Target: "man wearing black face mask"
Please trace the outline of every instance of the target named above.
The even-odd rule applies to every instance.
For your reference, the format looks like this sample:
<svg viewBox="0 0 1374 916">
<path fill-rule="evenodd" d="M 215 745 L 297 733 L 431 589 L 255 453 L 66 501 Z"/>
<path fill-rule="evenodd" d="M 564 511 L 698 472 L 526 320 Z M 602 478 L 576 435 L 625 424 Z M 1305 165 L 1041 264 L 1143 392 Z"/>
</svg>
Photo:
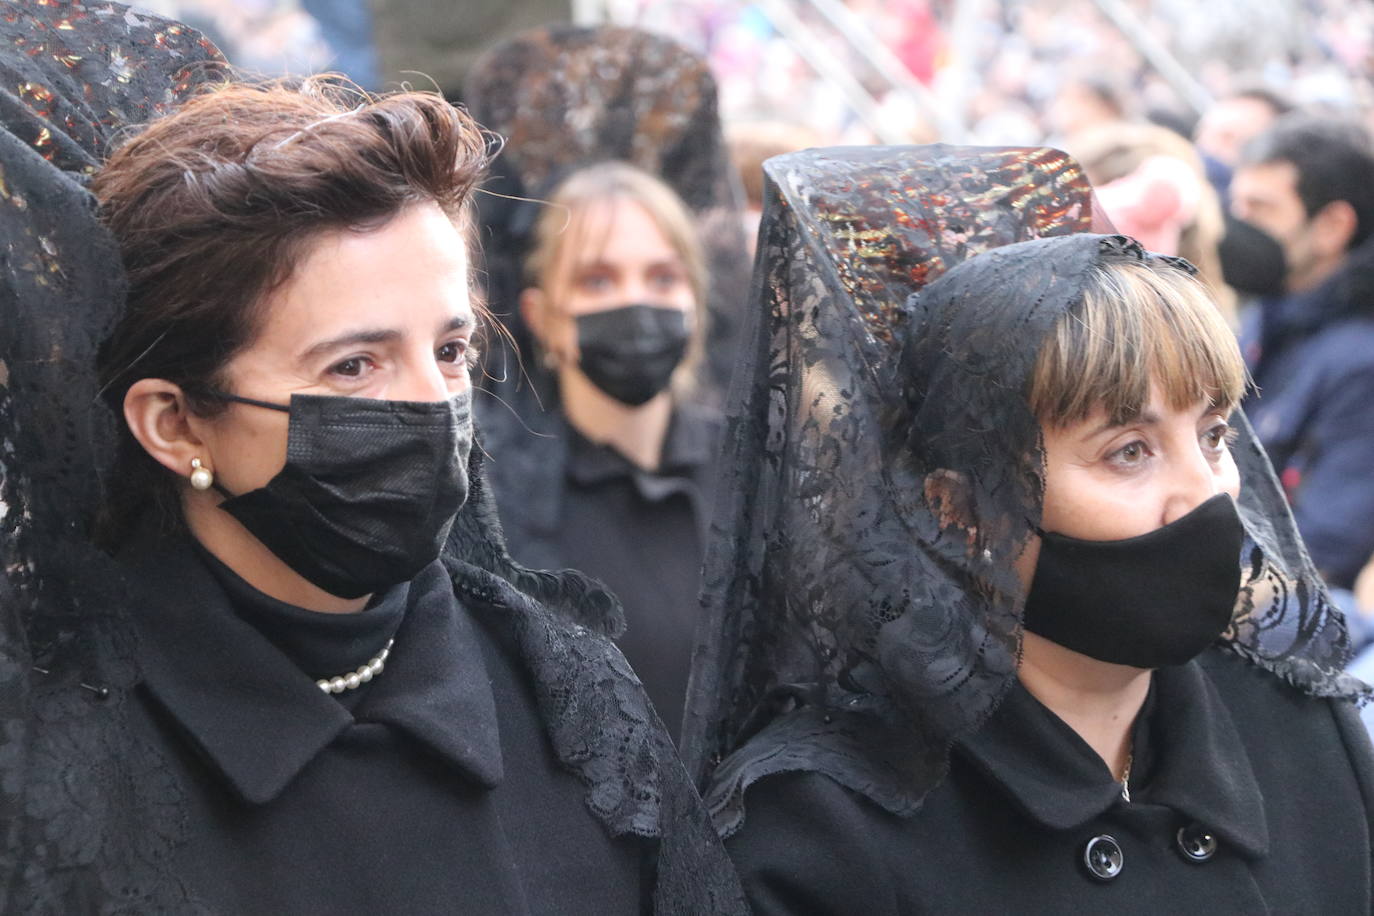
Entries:
<svg viewBox="0 0 1374 916">
<path fill-rule="evenodd" d="M 1242 344 L 1257 388 L 1244 405 L 1285 486 L 1300 529 L 1313 558 L 1333 586 L 1348 587 L 1374 551 L 1374 485 L 1370 455 L 1374 453 L 1374 274 L 1374 159 L 1369 138 L 1360 126 L 1298 113 L 1286 116 L 1246 146 L 1231 186 L 1231 214 L 1270 235 L 1282 250 L 1282 290 L 1260 298 L 1243 321 Z"/>
</svg>

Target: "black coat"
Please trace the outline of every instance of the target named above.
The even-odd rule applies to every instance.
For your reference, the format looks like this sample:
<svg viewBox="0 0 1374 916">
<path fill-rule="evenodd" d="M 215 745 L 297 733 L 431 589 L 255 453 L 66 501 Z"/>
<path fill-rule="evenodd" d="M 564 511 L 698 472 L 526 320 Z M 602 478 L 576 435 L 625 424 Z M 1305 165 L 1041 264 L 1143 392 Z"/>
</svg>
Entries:
<svg viewBox="0 0 1374 916">
<path fill-rule="evenodd" d="M 488 467 L 501 515 L 506 544 L 512 557 L 526 566 L 544 569 L 575 568 L 603 582 L 620 600 L 625 616 L 625 630 L 616 641 L 640 678 L 671 735 L 677 735 L 685 699 L 699 609 L 698 597 L 709 515 L 718 474 L 717 451 L 722 425 L 717 413 L 692 405 L 678 405 L 666 435 L 660 468 L 652 473 L 636 467 L 615 450 L 588 442 L 560 417 L 547 418 L 553 435 L 541 441 L 507 421 L 485 437 L 494 458 Z"/>
<path fill-rule="evenodd" d="M 172 867 L 193 900 L 214 913 L 635 913 L 647 897 L 651 843 L 634 837 L 613 838 L 588 809 L 583 783 L 558 765 L 515 651 L 465 610 L 441 564 L 429 566 L 409 587 L 405 613 L 383 673 L 350 697 L 352 711 L 319 689 L 286 655 L 235 612 L 204 562 L 184 545 L 139 559 L 149 591 L 138 620 L 145 682 L 132 695 L 131 726 L 163 760 L 167 794 L 183 798 L 184 839 L 174 848 Z"/>
<path fill-rule="evenodd" d="M 950 774 L 912 818 L 900 818 L 814 772 L 767 777 L 748 790 L 744 827 L 728 842 L 756 914 L 1071 913 L 1273 913 L 1350 914 L 1371 912 L 1371 801 L 1374 797 L 1374 767 L 1368 739 L 1348 702 L 1311 699 L 1229 653 L 1211 649 L 1192 664 L 1158 671 L 1144 713 L 1137 719 L 1129 804 L 1104 764 L 1076 734 L 1017 684 L 985 728 L 953 749 Z"/>
</svg>

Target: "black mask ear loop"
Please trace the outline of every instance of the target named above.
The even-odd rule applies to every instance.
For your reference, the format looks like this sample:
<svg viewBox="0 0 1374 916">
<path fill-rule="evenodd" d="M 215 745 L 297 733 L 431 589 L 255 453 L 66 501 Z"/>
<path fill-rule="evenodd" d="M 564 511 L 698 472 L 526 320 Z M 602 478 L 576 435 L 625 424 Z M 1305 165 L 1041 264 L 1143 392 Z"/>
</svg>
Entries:
<svg viewBox="0 0 1374 916">
<path fill-rule="evenodd" d="M 244 397 L 218 390 L 212 390 L 211 393 L 215 396 L 228 401 L 289 413 L 290 409 L 289 405 L 283 405 L 251 398 Z M 226 489 L 218 480 L 213 479 L 210 487 L 226 499 L 234 499 L 235 495 Z"/>
<path fill-rule="evenodd" d="M 221 391 L 212 391 L 213 395 L 222 399 L 230 401 L 273 410 L 281 412 L 289 412 L 290 408 L 289 405 L 283 405 L 256 399 L 244 397 Z"/>
</svg>

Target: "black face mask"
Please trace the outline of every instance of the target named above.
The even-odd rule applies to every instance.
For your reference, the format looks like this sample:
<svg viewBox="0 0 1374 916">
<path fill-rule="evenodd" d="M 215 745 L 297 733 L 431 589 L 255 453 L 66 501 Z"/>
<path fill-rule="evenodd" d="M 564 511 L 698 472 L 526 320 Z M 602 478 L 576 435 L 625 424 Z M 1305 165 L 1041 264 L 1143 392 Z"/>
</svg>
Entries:
<svg viewBox="0 0 1374 916">
<path fill-rule="evenodd" d="M 1199 654 L 1225 630 L 1231 619 L 1239 588 L 1243 527 L 1232 498 L 1224 493 L 1204 502 L 1187 515 L 1144 536 L 1114 541 L 1087 541 L 1052 533 L 1042 534 L 1039 558 L 1023 617 L 1025 629 L 1065 647 L 1101 661 L 1148 669 L 1187 662 Z"/>
<path fill-rule="evenodd" d="M 577 316 L 575 320 L 580 354 L 579 368 L 596 386 L 616 400 L 631 406 L 640 406 L 665 389 L 686 351 L 690 338 L 687 315 L 679 309 L 642 304 L 632 304 L 609 310 Z"/>
<path fill-rule="evenodd" d="M 449 400 L 434 402 L 389 401 L 357 397 L 292 395 L 289 406 L 224 394 L 229 400 L 290 413 L 286 466 L 263 487 L 235 496 L 219 488 L 229 498 L 220 505 L 293 570 L 331 595 L 354 599 L 409 580 L 438 557 L 457 513 L 467 498 L 467 461 L 472 439 L 471 398 L 466 392 Z"/>
<path fill-rule="evenodd" d="M 1224 236 L 1217 247 L 1224 281 L 1242 295 L 1249 296 L 1271 297 L 1282 295 L 1286 289 L 1287 268 L 1285 251 L 1279 242 L 1263 230 L 1252 224 L 1227 215 Z"/>
</svg>

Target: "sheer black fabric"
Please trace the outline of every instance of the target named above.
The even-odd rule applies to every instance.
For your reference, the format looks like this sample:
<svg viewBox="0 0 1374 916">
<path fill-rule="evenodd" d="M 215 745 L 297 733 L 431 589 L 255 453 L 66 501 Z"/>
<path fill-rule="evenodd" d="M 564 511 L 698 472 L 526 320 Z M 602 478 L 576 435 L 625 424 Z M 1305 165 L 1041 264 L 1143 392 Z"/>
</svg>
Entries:
<svg viewBox="0 0 1374 916">
<path fill-rule="evenodd" d="M 223 63 L 214 47 L 188 27 L 113 4 L 54 4 L 21 0 L 0 10 L 0 252 L 0 761 L 0 911 L 198 913 L 191 889 L 169 868 L 170 854 L 188 835 L 184 798 L 158 749 L 139 743 L 127 725 L 140 675 L 128 571 L 94 546 L 89 535 L 114 441 L 114 419 L 98 401 L 94 369 L 97 349 L 121 315 L 125 286 L 118 248 L 95 216 L 95 204 L 83 186 L 122 127 L 155 118 L 188 96 Z M 456 521 L 443 555 L 458 595 L 517 644 L 556 757 L 585 783 L 588 809 L 610 832 L 657 839 L 657 913 L 745 912 L 738 884 L 662 725 L 623 658 L 598 634 L 570 617 L 613 629 L 619 612 L 613 598 L 579 574 L 525 571 L 508 558 L 476 448 L 471 452 L 469 500 Z"/>
<path fill-rule="evenodd" d="M 465 99 L 475 119 L 507 140 L 485 187 L 493 193 L 479 196 L 489 307 L 511 330 L 544 405 L 550 403 L 537 367 L 532 364 L 530 342 L 516 306 L 533 228 L 542 204 L 521 198 L 542 198 L 573 171 L 606 160 L 625 161 L 667 182 L 696 216 L 708 262 L 710 328 L 700 398 L 717 403 L 734 367 L 735 345 L 748 274 L 738 192 L 719 120 L 715 82 L 704 60 L 670 39 L 629 28 L 561 26 L 525 32 L 485 53 L 474 65 L 465 85 Z M 539 410 L 513 354 L 493 351 L 486 362 L 490 386 L 528 421 Z"/>
<path fill-rule="evenodd" d="M 101 474 L 113 451 L 112 418 L 96 401 L 96 349 L 118 318 L 124 294 L 119 251 L 97 221 L 85 185 L 120 126 L 154 118 L 175 104 L 206 76 L 219 53 L 194 30 L 111 3 L 54 3 L 7 2 L 0 16 L 0 230 L 4 252 L 0 283 L 0 653 L 0 824 L 0 910 L 29 912 L 103 912 L 118 905 L 139 912 L 194 912 L 177 878 L 165 867 L 165 852 L 181 837 L 180 799 L 156 753 L 129 735 L 125 696 L 138 677 L 132 635 L 122 613 L 123 572 L 84 537 L 101 497 Z"/>
<path fill-rule="evenodd" d="M 633 671 L 596 628 L 574 621 L 595 619 L 606 607 L 619 611 L 613 599 L 580 574 L 531 572 L 513 563 L 506 552 L 494 502 L 483 470 L 484 450 L 474 448 L 469 463 L 471 485 L 468 502 L 460 513 L 442 559 L 452 574 L 456 592 L 478 616 L 485 616 L 520 647 L 536 690 L 540 711 L 559 759 L 587 785 L 587 805 L 614 835 L 632 834 L 659 839 L 657 879 L 654 891 L 655 914 L 746 913 L 741 890 L 668 734 Z"/>
<path fill-rule="evenodd" d="M 1044 336 L 1081 294 L 1085 270 L 1103 258 L 1154 258 L 1121 236 L 1093 235 L 1092 194 L 1077 164 L 1056 150 L 933 147 L 813 150 L 772 159 L 766 166 L 769 187 L 744 355 L 728 401 L 726 467 L 705 574 L 704 607 L 682 744 L 723 834 L 742 823 L 745 787 L 767 774 L 789 771 L 818 771 L 896 813 L 911 813 L 947 770 L 950 743 L 987 720 L 1012 683 L 1019 660 L 1024 595 L 1012 567 L 1039 520 L 1043 473 L 1039 428 L 1024 399 L 1029 375 Z M 1348 649 L 1344 623 L 1307 558 L 1268 464 L 1240 416 L 1241 511 L 1248 531 L 1240 596 L 1225 646 L 1314 696 L 1359 695 L 1364 688 L 1340 672 Z"/>
</svg>

